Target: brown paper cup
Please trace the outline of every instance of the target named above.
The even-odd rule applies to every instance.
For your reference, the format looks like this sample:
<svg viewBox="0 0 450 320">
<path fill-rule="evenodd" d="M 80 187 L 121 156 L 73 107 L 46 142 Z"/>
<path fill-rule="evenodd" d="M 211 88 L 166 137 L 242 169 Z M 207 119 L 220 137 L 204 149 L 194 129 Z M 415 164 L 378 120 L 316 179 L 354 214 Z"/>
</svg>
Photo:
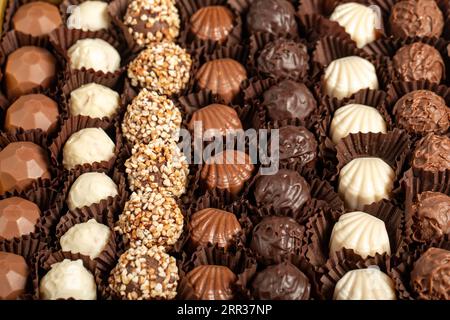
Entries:
<svg viewBox="0 0 450 320">
<path fill-rule="evenodd" d="M 300 34 L 303 37 L 307 39 L 309 43 L 314 43 L 323 37 L 332 35 L 345 40 L 351 40 L 350 36 L 346 33 L 345 29 L 336 22 L 332 21 L 317 13 L 305 13 L 298 12 L 297 15 L 299 20 Z"/>
</svg>

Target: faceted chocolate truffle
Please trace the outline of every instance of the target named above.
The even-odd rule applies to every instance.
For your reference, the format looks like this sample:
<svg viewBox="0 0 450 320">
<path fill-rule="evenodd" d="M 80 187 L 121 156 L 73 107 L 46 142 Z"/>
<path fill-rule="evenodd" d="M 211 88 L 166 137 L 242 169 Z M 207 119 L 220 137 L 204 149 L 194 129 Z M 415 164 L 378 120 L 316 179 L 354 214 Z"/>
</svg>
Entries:
<svg viewBox="0 0 450 320">
<path fill-rule="evenodd" d="M 169 255 L 165 252 L 163 247 L 155 246 L 148 248 L 144 246 L 137 246 L 139 247 L 129 249 L 120 256 L 118 263 L 111 272 L 109 279 L 109 286 L 113 293 L 122 299 L 131 300 L 172 299 L 177 295 L 177 286 L 179 278 L 177 264 L 175 258 Z"/>
<path fill-rule="evenodd" d="M 333 300 L 396 300 L 396 295 L 394 283 L 392 279 L 388 275 L 381 271 L 376 267 L 370 267 L 366 269 L 359 269 L 348 271 L 337 283 L 334 291 Z"/>
<path fill-rule="evenodd" d="M 25 289 L 27 280 L 29 273 L 29 269 L 27 264 L 23 257 L 15 254 L 0 251 L 0 300 L 14 300 L 24 293 L 25 293 Z"/>
<path fill-rule="evenodd" d="M 253 294 L 257 300 L 309 300 L 311 285 L 308 278 L 297 268 L 289 262 L 286 261 L 276 265 L 270 266 L 258 273 L 253 281 L 252 286 Z"/>
<path fill-rule="evenodd" d="M 247 24 L 249 32 L 253 33 L 262 32 L 278 35 L 293 35 L 297 34 L 297 26 L 295 18 L 295 10 L 290 1 L 284 0 L 256 0 L 251 3 L 247 16 Z"/>
<path fill-rule="evenodd" d="M 14 142 L 6 146 L 0 153 L 0 195 L 8 191 L 18 190 L 20 191 L 30 186 L 36 179 L 51 179 L 47 155 L 42 147 L 30 142 Z"/>
<path fill-rule="evenodd" d="M 450 263 L 449 265 L 450 257 L 450 251 L 437 248 L 430 248 L 414 263 L 414 267 L 411 273 L 411 284 L 413 291 L 417 294 L 419 299 L 424 300 L 450 300 Z"/>
<path fill-rule="evenodd" d="M 387 131 L 386 123 L 383 117 L 377 109 L 373 107 L 359 104 L 348 104 L 336 110 L 333 117 L 330 127 L 330 136 L 333 142 L 337 144 L 342 139 L 350 134 L 359 133 L 367 133 L 371 132 L 376 133 L 380 132 L 385 134 Z"/>
<path fill-rule="evenodd" d="M 165 40 L 173 41 L 178 37 L 180 25 L 180 20 L 177 9 L 173 0 L 131 0 L 128 5 L 128 8 L 124 17 L 124 24 L 128 27 L 128 31 L 133 37 L 137 44 L 142 46 Z"/>
<path fill-rule="evenodd" d="M 13 99 L 16 97 L 29 93 L 34 89 L 41 87 L 44 88 L 49 88 L 55 78 L 56 60 L 54 56 L 47 50 L 39 47 L 31 46 L 23 46 L 11 53 L 7 58 L 5 70 L 5 79 L 8 98 Z"/>
<path fill-rule="evenodd" d="M 222 59 L 218 59 L 207 62 L 201 66 L 196 75 L 196 79 L 200 88 L 209 90 L 214 94 L 218 94 L 223 99 L 225 103 L 230 103 L 240 91 L 240 86 L 243 81 L 247 79 L 247 73 L 245 67 L 235 60 L 227 58 Z"/>
<path fill-rule="evenodd" d="M 218 188 L 216 189 L 226 190 L 235 196 L 243 189 L 245 182 L 251 179 L 254 168 L 250 158 L 247 154 L 241 151 L 231 150 L 226 150 L 206 159 L 206 162 L 201 171 L 201 178 L 208 188 L 211 189 Z"/>
<path fill-rule="evenodd" d="M 186 275 L 180 283 L 180 298 L 184 300 L 232 300 L 234 296 L 232 288 L 233 284 L 237 281 L 237 277 L 228 267 L 217 265 L 201 265 L 196 267 L 188 273 Z"/>
<path fill-rule="evenodd" d="M 408 93 L 398 100 L 394 106 L 393 110 L 398 126 L 406 130 L 410 133 L 420 135 L 425 135 L 429 133 L 443 134 L 447 132 L 450 126 L 450 108 L 447 107 L 445 101 L 442 97 L 431 91 L 425 90 L 417 90 Z"/>
<path fill-rule="evenodd" d="M 390 19 L 391 32 L 394 37 L 404 38 L 413 37 L 439 37 L 442 33 L 444 25 L 444 18 L 442 13 L 434 0 L 403 0 L 398 2 L 392 7 Z"/>
<path fill-rule="evenodd" d="M 298 119 L 304 120 L 316 109 L 317 105 L 315 98 L 307 87 L 303 83 L 299 83 L 289 80 L 284 80 L 279 83 L 269 88 L 263 95 L 264 100 L 263 100 L 262 104 L 267 111 L 269 118 L 274 121 L 299 118 Z"/>
<path fill-rule="evenodd" d="M 437 192 L 425 192 L 418 195 L 417 200 L 411 208 L 412 214 L 412 218 L 414 222 L 413 229 L 413 237 L 415 241 L 424 242 L 441 238 L 442 236 L 450 234 L 450 197 L 445 194 Z"/>
<path fill-rule="evenodd" d="M 96 31 L 104 29 L 108 29 L 110 26 L 110 17 L 108 13 L 108 3 L 101 1 L 86 1 L 77 5 L 67 20 L 67 24 L 69 29 L 80 29 L 84 31 Z"/>
<path fill-rule="evenodd" d="M 13 132 L 19 129 L 27 130 L 40 129 L 48 133 L 53 133 L 57 127 L 59 112 L 57 103 L 50 98 L 42 94 L 28 94 L 20 97 L 7 109 L 4 126 L 6 131 Z"/>
<path fill-rule="evenodd" d="M 233 21 L 234 17 L 232 12 L 227 7 L 218 5 L 202 7 L 192 15 L 190 19 L 191 27 L 191 31 L 197 38 L 205 41 L 210 40 L 220 42 L 225 41 L 234 26 Z"/>
<path fill-rule="evenodd" d="M 270 142 L 272 149 L 274 143 L 279 146 L 278 148 L 279 156 L 279 160 L 284 161 L 301 163 L 302 166 L 306 165 L 317 159 L 317 149 L 318 145 L 314 135 L 309 130 L 304 127 L 290 126 L 285 126 L 280 128 L 279 129 L 279 136 L 278 134 L 279 141 L 274 141 L 272 136 Z"/>
<path fill-rule="evenodd" d="M 71 68 L 79 70 L 84 68 L 87 69 L 92 69 L 95 71 L 100 71 L 106 73 L 110 72 L 112 73 L 116 71 L 120 68 L 121 58 L 117 50 L 113 46 L 103 39 L 97 38 L 92 39 L 88 38 L 84 39 L 81 39 L 77 41 L 68 49 L 67 54 L 69 58 Z"/>
<path fill-rule="evenodd" d="M 73 261 L 65 258 L 62 262 L 54 263 L 46 275 L 42 277 L 39 287 L 40 298 L 44 300 L 48 300 L 67 299 L 72 298 L 78 300 L 97 300 L 97 286 L 94 277 L 90 271 L 85 268 L 81 259 Z"/>
<path fill-rule="evenodd" d="M 287 213 L 291 211 L 298 213 L 304 204 L 311 199 L 309 183 L 297 172 L 292 170 L 281 169 L 274 175 L 262 175 L 256 179 L 254 190 L 254 195 L 256 203 L 259 207 L 273 207 L 277 213 Z"/>
<path fill-rule="evenodd" d="M 73 116 L 81 115 L 93 118 L 113 117 L 117 112 L 120 106 L 120 98 L 117 92 L 105 86 L 95 83 L 90 83 L 81 86 L 70 93 L 70 101 L 69 105 L 70 113 Z"/>
<path fill-rule="evenodd" d="M 37 223 L 41 216 L 41 212 L 38 206 L 34 203 L 25 199 L 17 197 L 5 198 L 7 199 L 0 200 L 0 239 L 11 239 L 32 233 L 34 232 Z"/>
<path fill-rule="evenodd" d="M 37 37 L 47 35 L 62 24 L 61 16 L 57 7 L 49 3 L 41 1 L 26 3 L 18 7 L 18 8 L 12 19 L 12 22 L 14 30 L 25 34 Z"/>
<path fill-rule="evenodd" d="M 257 70 L 267 76 L 276 79 L 300 79 L 306 77 L 309 69 L 309 58 L 306 45 L 290 40 L 280 38 L 265 45 L 265 46 L 260 53 L 257 59 Z"/>
<path fill-rule="evenodd" d="M 450 138 L 446 136 L 441 136 L 433 134 L 429 134 L 421 140 L 418 144 L 413 154 L 412 166 L 418 169 L 422 169 L 426 171 L 442 171 L 450 169 Z"/>
<path fill-rule="evenodd" d="M 301 246 L 305 232 L 304 227 L 298 224 L 293 218 L 277 216 L 265 216 L 262 220 L 253 230 L 251 245 L 251 249 L 257 254 L 259 262 L 266 265 L 272 264 L 280 262 L 285 258 L 287 258 L 296 253 L 296 252 Z"/>
<path fill-rule="evenodd" d="M 445 64 L 439 52 L 432 46 L 420 42 L 416 42 L 402 47 L 397 51 L 393 58 L 393 68 L 400 81 L 406 81 L 427 80 L 431 82 L 440 83 L 445 74 Z"/>
<path fill-rule="evenodd" d="M 194 213 L 190 218 L 189 226 L 190 234 L 190 241 L 193 248 L 200 246 L 205 246 L 209 243 L 216 244 L 220 247 L 226 248 L 238 233 L 242 230 L 238 220 L 233 213 L 213 208 L 207 208 Z"/>
</svg>

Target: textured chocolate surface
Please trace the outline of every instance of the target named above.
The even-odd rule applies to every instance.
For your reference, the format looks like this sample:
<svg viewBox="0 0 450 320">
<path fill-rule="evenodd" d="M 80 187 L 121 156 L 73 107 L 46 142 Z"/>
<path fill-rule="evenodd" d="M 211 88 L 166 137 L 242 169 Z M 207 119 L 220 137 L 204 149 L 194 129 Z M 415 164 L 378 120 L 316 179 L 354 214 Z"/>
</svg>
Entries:
<svg viewBox="0 0 450 320">
<path fill-rule="evenodd" d="M 0 300 L 14 300 L 18 298 L 21 294 L 25 293 L 25 289 L 28 276 L 29 273 L 29 269 L 23 257 L 15 254 L 0 251 Z"/>
<path fill-rule="evenodd" d="M 6 146 L 0 153 L 0 193 L 4 193 L 8 191 L 17 190 L 22 190 L 30 186 L 35 180 L 40 178 L 45 179 L 50 179 L 51 177 L 49 170 L 48 158 L 43 148 L 31 142 L 14 142 Z"/>
<path fill-rule="evenodd" d="M 428 80 L 432 82 L 440 83 L 445 74 L 445 64 L 439 52 L 433 46 L 419 42 L 418 42 L 401 47 L 396 53 L 393 58 L 393 64 L 394 70 L 400 80 L 405 81 Z"/>
<path fill-rule="evenodd" d="M 281 169 L 274 175 L 262 175 L 256 180 L 254 188 L 254 196 L 258 207 L 272 207 L 279 213 L 286 213 L 291 211 L 298 212 L 306 202 L 311 199 L 310 188 L 306 180 L 296 171 Z"/>
<path fill-rule="evenodd" d="M 393 112 L 396 118 L 397 125 L 411 133 L 422 135 L 429 133 L 443 134 L 448 131 L 450 124 L 450 109 L 446 106 L 446 102 L 442 97 L 431 91 L 425 90 L 417 90 L 408 93 L 398 100 L 394 107 Z"/>
<path fill-rule="evenodd" d="M 317 149 L 318 145 L 314 135 L 309 130 L 304 127 L 290 126 L 290 125 L 279 128 L 279 159 L 291 162 L 298 162 L 302 165 L 306 165 L 317 158 Z M 273 144 L 272 137 L 270 143 Z"/>
<path fill-rule="evenodd" d="M 430 248 L 415 262 L 414 267 L 411 273 L 411 285 L 418 298 L 424 300 L 450 300 L 450 290 L 449 292 L 450 284 L 450 251 L 437 248 Z"/>
<path fill-rule="evenodd" d="M 412 163 L 412 166 L 416 168 L 421 169 L 428 171 L 442 171 L 450 169 L 450 138 L 446 136 L 441 136 L 433 134 L 429 134 L 419 142 L 414 151 Z"/>
<path fill-rule="evenodd" d="M 38 206 L 32 202 L 22 198 L 17 197 L 5 198 L 7 199 L 0 200 L 0 239 L 13 239 L 14 237 L 18 237 L 29 234 L 35 231 L 35 227 L 40 217 L 41 212 Z"/>
<path fill-rule="evenodd" d="M 254 227 L 252 235 L 251 248 L 256 254 L 260 263 L 268 265 L 280 262 L 285 258 L 288 258 L 295 253 L 301 246 L 305 231 L 303 226 L 299 225 L 295 220 L 289 217 L 273 216 L 268 216 L 263 218 L 261 222 Z"/>
<path fill-rule="evenodd" d="M 20 6 L 12 18 L 12 22 L 14 30 L 21 32 L 25 34 L 35 36 L 37 37 L 47 35 L 62 24 L 61 16 L 57 7 L 47 2 L 39 1 L 27 3 Z"/>
<path fill-rule="evenodd" d="M 298 79 L 306 77 L 309 67 L 308 63 L 309 59 L 307 48 L 304 44 L 289 40 L 280 38 L 265 45 L 265 46 L 261 51 L 257 59 L 257 67 L 258 71 L 269 77 L 277 79 Z"/>
<path fill-rule="evenodd" d="M 317 107 L 317 102 L 309 89 L 302 83 L 298 83 L 291 80 L 284 80 L 270 88 L 262 94 L 264 99 L 262 105 L 266 109 L 270 119 L 276 121 L 278 120 L 293 119 L 297 118 L 303 120 L 307 118 Z"/>
<path fill-rule="evenodd" d="M 42 94 L 31 94 L 22 96 L 18 99 L 7 109 L 4 126 L 6 131 L 13 132 L 19 129 L 27 130 L 40 129 L 48 133 L 54 132 L 57 127 L 58 117 L 59 115 L 58 106 L 56 102 L 50 98 Z"/>
<path fill-rule="evenodd" d="M 418 199 L 412 207 L 412 217 L 414 222 L 413 229 L 413 239 L 420 242 L 441 238 L 439 237 L 450 234 L 450 197 L 445 194 L 437 192 L 425 192 L 418 195 Z"/>
<path fill-rule="evenodd" d="M 404 0 L 398 2 L 392 7 L 390 21 L 391 32 L 393 36 L 401 38 L 414 37 L 439 37 L 442 33 L 444 25 L 444 19 L 442 13 L 434 0 Z"/>
<path fill-rule="evenodd" d="M 308 300 L 310 295 L 310 288 L 311 286 L 308 278 L 296 267 L 289 262 L 284 262 L 279 264 L 267 267 L 267 268 L 257 274 L 252 284 L 252 288 L 255 299 L 262 300 Z"/>
<path fill-rule="evenodd" d="M 293 35 L 297 34 L 297 25 L 295 19 L 295 10 L 291 2 L 284 0 L 255 0 L 250 6 L 247 16 L 247 21 L 248 29 L 250 33 L 264 32 L 276 35 Z"/>
<path fill-rule="evenodd" d="M 193 14 L 190 19 L 191 27 L 191 31 L 198 39 L 205 40 L 209 40 L 221 42 L 225 41 L 233 28 L 234 27 L 233 22 L 234 17 L 232 12 L 225 6 L 216 5 L 214 6 L 207 6 L 200 9 Z"/>
</svg>

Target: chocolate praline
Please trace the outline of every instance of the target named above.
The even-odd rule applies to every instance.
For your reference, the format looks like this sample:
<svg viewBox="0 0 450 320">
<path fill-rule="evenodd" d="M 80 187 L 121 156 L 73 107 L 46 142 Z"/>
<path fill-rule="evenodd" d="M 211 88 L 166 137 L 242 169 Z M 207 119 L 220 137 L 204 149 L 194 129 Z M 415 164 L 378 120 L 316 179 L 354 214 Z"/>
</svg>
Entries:
<svg viewBox="0 0 450 320">
<path fill-rule="evenodd" d="M 37 1 L 35 2 L 25 3 L 18 8 L 12 19 L 12 23 L 14 30 L 29 35 L 37 37 L 47 35 L 62 24 L 61 16 L 58 9 L 55 5 L 41 1 Z"/>
<path fill-rule="evenodd" d="M 441 136 L 430 133 L 420 141 L 416 147 L 413 154 L 412 167 L 423 170 L 436 172 L 450 169 L 450 138 L 446 136 Z"/>
<path fill-rule="evenodd" d="M 301 79 L 306 77 L 309 69 L 309 56 L 307 51 L 307 47 L 303 44 L 290 40 L 280 38 L 265 45 L 257 59 L 257 70 L 266 76 L 277 79 Z"/>
<path fill-rule="evenodd" d="M 29 269 L 27 264 L 25 260 L 22 256 L 11 253 L 5 252 L 0 252 L 0 300 L 14 300 L 16 299 L 25 292 L 27 280 L 29 273 Z"/>
<path fill-rule="evenodd" d="M 234 17 L 232 12 L 227 7 L 219 5 L 213 5 L 211 6 L 202 7 L 193 14 L 190 19 L 191 27 L 191 31 L 198 39 L 205 40 L 210 40 L 220 42 L 225 41 L 230 33 L 234 26 Z"/>
<path fill-rule="evenodd" d="M 37 223 L 41 215 L 41 212 L 38 206 L 34 203 L 28 200 L 18 197 L 5 198 L 7 199 L 0 200 L 0 239 L 11 239 L 32 233 L 35 231 Z"/>
<path fill-rule="evenodd" d="M 279 83 L 271 87 L 264 92 L 262 105 L 266 110 L 270 119 L 274 121 L 290 119 L 298 119 L 305 120 L 317 107 L 317 103 L 311 91 L 302 83 L 298 83 L 291 80 L 284 80 Z"/>
<path fill-rule="evenodd" d="M 297 34 L 297 26 L 295 18 L 295 10 L 293 5 L 287 0 L 256 0 L 251 3 L 247 16 L 247 25 L 250 33 L 264 32 L 276 35 L 293 35 Z"/>
</svg>

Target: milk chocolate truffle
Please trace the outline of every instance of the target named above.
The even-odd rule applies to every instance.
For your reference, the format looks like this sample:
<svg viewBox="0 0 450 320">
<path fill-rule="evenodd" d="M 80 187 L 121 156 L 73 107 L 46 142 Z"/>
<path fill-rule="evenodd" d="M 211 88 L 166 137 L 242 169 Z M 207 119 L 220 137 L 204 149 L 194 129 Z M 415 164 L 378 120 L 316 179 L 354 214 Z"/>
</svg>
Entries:
<svg viewBox="0 0 450 320">
<path fill-rule="evenodd" d="M 406 94 L 396 102 L 393 111 L 398 126 L 406 130 L 410 133 L 420 135 L 425 135 L 429 133 L 443 134 L 447 132 L 450 126 L 450 108 L 447 107 L 445 101 L 442 97 L 431 91 L 425 90 L 416 90 Z"/>
<path fill-rule="evenodd" d="M 129 249 L 120 256 L 118 263 L 111 272 L 109 279 L 109 286 L 113 293 L 121 299 L 130 300 L 172 299 L 177 295 L 177 286 L 179 278 L 177 265 L 174 257 L 170 256 L 165 252 L 163 247 L 154 246 L 150 248 L 140 246 L 138 247 Z"/>
<path fill-rule="evenodd" d="M 333 296 L 333 300 L 396 300 L 396 294 L 393 280 L 386 274 L 375 266 L 364 269 L 357 269 L 349 271 L 337 282 Z"/>
<path fill-rule="evenodd" d="M 5 69 L 4 73 L 7 93 L 9 99 L 13 99 L 19 96 L 32 92 L 32 90 L 40 87 L 45 89 L 50 87 L 55 79 L 56 59 L 50 52 L 43 48 L 32 46 L 23 46 L 11 53 L 7 58 Z"/>
<path fill-rule="evenodd" d="M 173 41 L 179 36 L 180 20 L 177 8 L 173 0 L 131 0 L 128 5 L 128 7 L 124 17 L 124 24 L 128 27 L 128 31 L 133 37 L 137 44 L 142 46 L 165 40 L 169 41 Z"/>
<path fill-rule="evenodd" d="M 302 83 L 298 83 L 291 80 L 284 80 L 264 91 L 262 106 L 265 108 L 270 119 L 274 121 L 290 119 L 299 119 L 304 120 L 316 109 L 317 105 L 315 98 L 309 89 Z"/>
<path fill-rule="evenodd" d="M 440 83 L 445 74 L 445 64 L 439 52 L 432 46 L 420 42 L 416 42 L 402 47 L 397 51 L 393 58 L 393 68 L 399 80 L 406 81 L 427 80 L 431 82 Z"/>
<path fill-rule="evenodd" d="M 305 232 L 304 227 L 298 224 L 293 218 L 281 216 L 265 216 L 259 224 L 254 227 L 252 235 L 251 248 L 256 254 L 260 263 L 267 265 L 281 262 L 284 258 L 288 258 L 295 253 L 301 247 Z"/>
<path fill-rule="evenodd" d="M 344 248 L 348 249 L 352 249 L 363 258 L 370 256 L 375 256 L 376 253 L 382 254 L 386 253 L 390 255 L 391 251 L 389 239 L 384 221 L 364 212 L 357 211 L 348 213 L 342 215 L 336 223 L 333 228 L 330 241 L 330 255 Z"/>
<path fill-rule="evenodd" d="M 7 199 L 0 200 L 0 239 L 5 239 L 9 240 L 18 237 L 32 233 L 35 231 L 36 225 L 41 216 L 41 212 L 38 206 L 34 203 L 28 200 L 18 197 L 5 198 Z"/>
<path fill-rule="evenodd" d="M 379 158 L 373 158 L 368 157 L 364 158 L 358 158 L 353 160 L 348 163 L 340 170 L 338 191 L 340 196 L 344 201 L 346 208 L 352 210 L 361 210 L 364 206 L 383 199 L 389 199 L 389 195 L 393 187 L 393 183 L 395 178 L 395 171 L 385 162 Z"/>
<path fill-rule="evenodd" d="M 209 40 L 220 42 L 224 42 L 227 38 L 234 26 L 234 15 L 227 7 L 219 5 L 204 6 L 198 10 L 191 16 L 190 21 L 191 26 L 190 29 L 196 38 L 206 41 Z"/>
<path fill-rule="evenodd" d="M 7 132 L 15 132 L 18 130 L 29 130 L 40 129 L 48 133 L 53 133 L 57 128 L 59 112 L 57 103 L 52 99 L 42 94 L 28 94 L 20 97 L 7 109 L 5 119 L 4 127 Z"/>
<path fill-rule="evenodd" d="M 280 38 L 265 45 L 258 57 L 256 62 L 257 64 L 257 70 L 266 76 L 277 79 L 301 79 L 306 77 L 309 69 L 309 58 L 306 45 L 290 40 Z"/>
<path fill-rule="evenodd" d="M 337 144 L 342 139 L 350 134 L 361 133 L 367 133 L 371 132 L 376 133 L 387 133 L 387 128 L 386 123 L 383 117 L 377 109 L 370 106 L 358 104 L 348 104 L 336 110 L 330 125 L 330 130 L 329 134 L 333 142 Z"/>
<path fill-rule="evenodd" d="M 0 153 L 0 194 L 10 191 L 16 190 L 21 191 L 32 185 L 37 179 L 51 179 L 51 175 L 49 169 L 48 159 L 46 153 L 43 148 L 31 142 L 13 142 L 6 146 Z"/>
<path fill-rule="evenodd" d="M 420 300 L 450 300 L 450 263 L 449 265 L 450 257 L 450 251 L 437 248 L 430 248 L 414 263 L 414 267 L 411 273 L 411 285 L 414 292 Z"/>
<path fill-rule="evenodd" d="M 115 144 L 102 128 L 86 128 L 72 134 L 66 142 L 63 148 L 63 158 L 62 162 L 65 169 L 69 170 L 74 168 L 79 165 L 88 164 L 92 164 L 96 162 L 108 161 L 114 157 Z"/>
<path fill-rule="evenodd" d="M 420 169 L 427 171 L 434 171 L 434 172 L 447 170 L 450 169 L 450 138 L 446 136 L 441 136 L 430 133 L 420 141 L 416 147 L 413 154 L 412 166 L 415 168 Z"/>
<path fill-rule="evenodd" d="M 72 298 L 76 300 L 97 300 L 97 288 L 94 277 L 90 271 L 85 268 L 81 259 L 73 261 L 65 259 L 61 262 L 59 262 L 52 265 L 50 271 L 44 276 L 42 278 L 39 285 L 40 298 L 44 300 L 48 300 L 67 299 Z"/>
<path fill-rule="evenodd" d="M 93 39 L 87 38 L 85 39 L 81 39 L 77 41 L 68 49 L 67 54 L 69 58 L 70 67 L 73 69 L 92 69 L 95 71 L 100 71 L 106 73 L 112 73 L 120 69 L 121 58 L 117 50 L 113 46 L 103 39 L 97 38 Z"/>
<path fill-rule="evenodd" d="M 250 33 L 255 33 L 262 32 L 277 35 L 297 35 L 297 26 L 295 18 L 295 10 L 290 1 L 284 0 L 256 0 L 251 3 L 247 16 L 247 25 Z"/>
<path fill-rule="evenodd" d="M 132 85 L 136 87 L 138 86 L 160 94 L 170 96 L 175 94 L 179 94 L 185 89 L 190 77 L 190 71 L 192 63 L 191 57 L 187 51 L 176 44 L 171 42 L 163 42 L 154 44 L 141 51 L 137 57 L 129 64 L 127 73 Z"/>
<path fill-rule="evenodd" d="M 413 227 L 413 237 L 415 241 L 424 242 L 441 238 L 442 236 L 450 234 L 450 197 L 445 194 L 437 192 L 432 192 L 428 191 L 418 195 L 417 198 L 411 209 L 412 213 L 412 218 L 414 222 Z"/>
<path fill-rule="evenodd" d="M 26 286 L 27 280 L 29 274 L 29 270 L 28 266 L 26 262 L 22 256 L 10 253 L 0 251 L 0 300 L 16 300 L 21 295 L 25 293 Z"/>
<path fill-rule="evenodd" d="M 278 141 L 275 141 L 273 135 L 271 136 L 270 143 L 272 149 L 274 145 L 278 145 L 278 154 L 279 160 L 288 162 L 290 163 L 297 162 L 304 166 L 314 162 L 317 158 L 317 149 L 318 145 L 314 135 L 309 130 L 302 126 L 289 126 L 291 125 L 279 128 L 278 137 Z"/>
<path fill-rule="evenodd" d="M 368 6 L 354 2 L 339 4 L 334 10 L 329 19 L 336 22 L 340 25 L 345 28 L 345 30 L 356 43 L 359 48 L 363 47 L 367 44 L 376 40 L 379 35 L 378 29 L 382 29 L 381 23 L 381 19 L 378 15 L 377 11 Z"/>
<path fill-rule="evenodd" d="M 300 211 L 300 210 L 307 201 L 311 200 L 310 189 L 309 185 L 305 179 L 296 171 L 284 169 L 280 169 L 275 175 L 262 175 L 258 177 L 255 183 L 253 194 L 258 207 L 273 207 L 277 213 L 287 213 L 292 211 L 296 213 Z"/>
<path fill-rule="evenodd" d="M 201 265 L 196 267 L 185 275 L 180 284 L 180 298 L 184 300 L 232 300 L 234 297 L 233 289 L 232 287 L 237 280 L 237 276 L 226 266 L 214 265 Z"/>
<path fill-rule="evenodd" d="M 267 267 L 262 271 L 258 273 L 252 283 L 252 291 L 255 299 L 260 300 L 308 300 L 310 296 L 311 285 L 308 278 L 299 269 L 289 262 L 286 261 L 279 264 Z"/>
<path fill-rule="evenodd" d="M 104 29 L 108 29 L 111 23 L 110 21 L 110 17 L 108 13 L 108 3 L 101 1 L 86 1 L 77 5 L 73 11 L 68 18 L 67 23 L 69 29 L 80 29 L 84 31 L 98 31 Z"/>
<path fill-rule="evenodd" d="M 395 37 L 401 38 L 416 37 L 439 37 L 442 33 L 444 25 L 444 19 L 443 14 L 434 0 L 403 0 L 394 4 L 391 11 L 390 20 L 391 34 Z"/>
<path fill-rule="evenodd" d="M 232 242 L 234 238 L 242 229 L 237 218 L 233 213 L 218 209 L 212 208 L 207 208 L 194 213 L 190 218 L 189 226 L 190 234 L 190 241 L 193 248 L 200 246 L 206 246 L 210 243 L 217 245 L 220 247 L 225 248 Z"/>
<path fill-rule="evenodd" d="M 13 30 L 36 37 L 47 35 L 62 24 L 61 16 L 57 7 L 49 3 L 41 1 L 37 1 L 20 5 L 17 10 L 12 19 Z"/>
<path fill-rule="evenodd" d="M 91 219 L 86 222 L 80 223 L 73 226 L 60 238 L 60 245 L 62 250 L 66 252 L 79 253 L 88 256 L 92 259 L 97 258 L 105 248 L 107 245 L 111 235 L 111 230 L 107 226 L 97 222 L 95 219 Z"/>
<path fill-rule="evenodd" d="M 120 98 L 117 92 L 105 86 L 95 83 L 90 83 L 81 86 L 70 93 L 69 111 L 72 116 L 82 115 L 83 116 L 88 116 L 92 118 L 101 118 L 106 117 L 110 118 L 117 114 L 120 104 Z"/>
<path fill-rule="evenodd" d="M 241 151 L 231 150 L 225 150 L 207 159 L 206 162 L 201 171 L 201 179 L 206 186 L 210 189 L 216 188 L 222 190 L 226 190 L 235 196 L 243 189 L 245 182 L 249 180 L 252 176 L 254 166 L 249 156 L 245 153 Z"/>
<path fill-rule="evenodd" d="M 350 96 L 363 89 L 369 89 L 376 90 L 379 86 L 375 66 L 367 60 L 358 56 L 347 56 L 349 57 L 340 58 L 333 61 L 326 67 L 324 78 L 324 93 L 331 97 L 342 99 Z"/>
<path fill-rule="evenodd" d="M 218 59 L 207 62 L 201 66 L 196 75 L 197 84 L 200 88 L 210 90 L 213 94 L 217 94 L 223 99 L 225 103 L 231 103 L 240 91 L 240 86 L 243 81 L 247 79 L 247 73 L 245 68 L 240 63 L 233 59 L 227 58 L 223 59 Z"/>
</svg>

